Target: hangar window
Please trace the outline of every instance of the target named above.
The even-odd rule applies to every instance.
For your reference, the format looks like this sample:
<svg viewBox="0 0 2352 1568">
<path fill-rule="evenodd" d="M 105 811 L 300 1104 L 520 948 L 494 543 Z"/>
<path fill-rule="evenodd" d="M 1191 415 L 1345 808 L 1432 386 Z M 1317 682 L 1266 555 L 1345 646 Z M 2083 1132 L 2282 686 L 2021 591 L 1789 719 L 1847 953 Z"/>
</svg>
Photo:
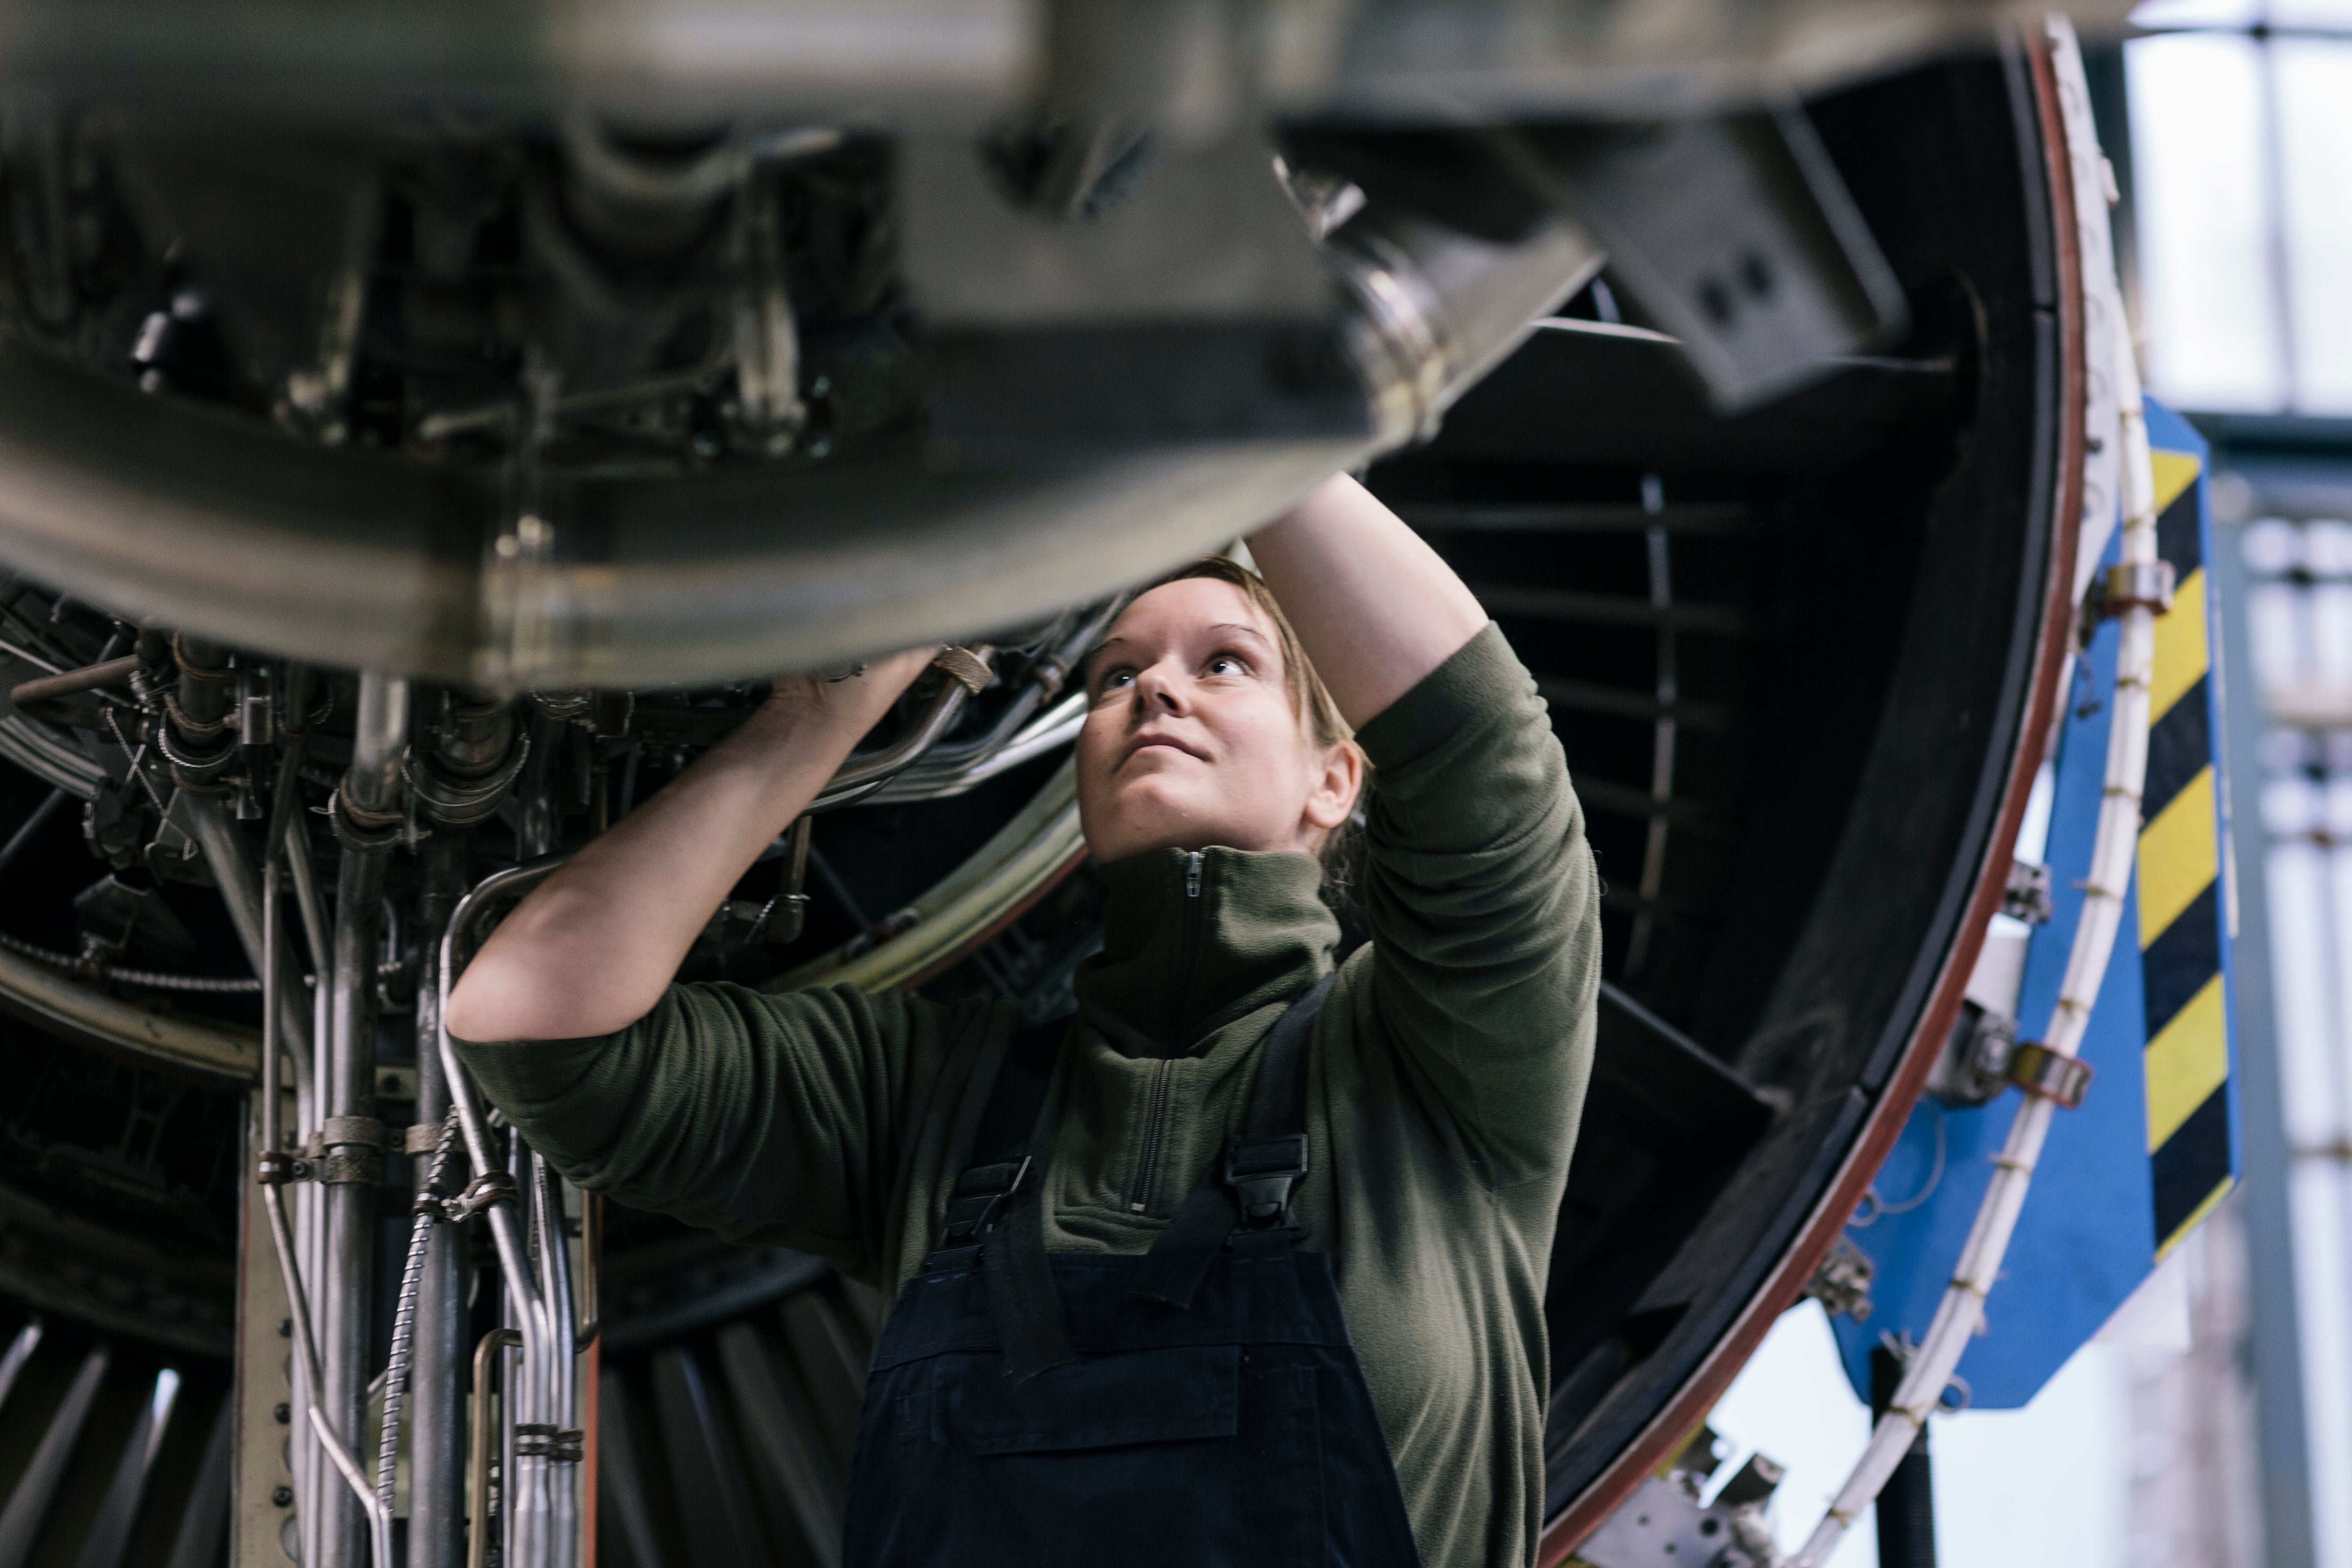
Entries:
<svg viewBox="0 0 2352 1568">
<path fill-rule="evenodd" d="M 2133 12 L 2133 22 L 2152 31 L 2126 47 L 2140 315 L 2153 390 L 2177 406 L 2220 412 L 2352 416 L 2352 300 L 2339 285 L 2352 270 L 2352 208 L 2341 197 L 2352 184 L 2352 0 L 2152 0 Z"/>
</svg>

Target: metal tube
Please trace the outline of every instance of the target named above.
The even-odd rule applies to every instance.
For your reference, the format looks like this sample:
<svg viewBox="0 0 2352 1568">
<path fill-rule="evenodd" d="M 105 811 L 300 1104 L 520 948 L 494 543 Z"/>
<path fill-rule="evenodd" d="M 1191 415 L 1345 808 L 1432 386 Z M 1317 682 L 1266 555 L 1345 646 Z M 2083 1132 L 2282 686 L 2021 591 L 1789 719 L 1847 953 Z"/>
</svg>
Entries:
<svg viewBox="0 0 2352 1568">
<path fill-rule="evenodd" d="M 542 1298 L 547 1304 L 550 1332 L 546 1353 L 547 1423 L 561 1432 L 574 1429 L 576 1415 L 576 1338 L 577 1309 L 569 1257 L 566 1216 L 558 1176 L 543 1159 L 533 1152 L 530 1164 L 539 1198 Z M 579 1466 L 550 1458 L 545 1467 L 548 1510 L 547 1557 L 552 1565 L 572 1563 L 577 1531 Z"/>
<path fill-rule="evenodd" d="M 369 1489 L 363 1474 L 356 1461 L 332 1434 L 320 1410 L 314 1405 L 309 1413 L 310 1422 L 324 1442 L 329 1456 L 367 1519 L 371 1558 L 375 1568 L 396 1568 L 392 1536 L 392 1517 L 388 1509 Z"/>
<path fill-rule="evenodd" d="M 961 710 L 971 694 L 960 682 L 951 679 L 946 679 L 921 720 L 900 739 L 877 752 L 847 760 L 808 809 L 814 810 L 844 803 L 838 798 L 861 785 L 895 774 L 916 761 L 943 734 Z"/>
<path fill-rule="evenodd" d="M 312 964 L 312 973 L 323 982 L 331 970 L 331 926 L 307 837 L 299 821 L 289 820 L 283 847 Z"/>
<path fill-rule="evenodd" d="M 341 858 L 331 959 L 330 1044 L 323 1089 L 322 1125 L 346 1130 L 352 1136 L 327 1142 L 326 1153 L 370 1164 L 379 1152 L 357 1129 L 375 1117 L 376 969 L 387 865 L 385 852 L 347 847 Z M 322 1346 L 318 1408 L 338 1436 L 354 1437 L 363 1426 L 368 1375 L 366 1363 L 373 1300 L 374 1225 L 373 1182 L 351 1180 L 324 1183 L 325 1235 L 320 1310 Z M 401 783 L 400 760 L 407 731 L 407 682 L 368 671 L 362 676 L 352 764 L 341 787 L 353 803 L 373 812 L 392 809 Z M 358 1568 L 366 1550 L 358 1500 L 336 1488 L 320 1486 L 317 1568 Z"/>
<path fill-rule="evenodd" d="M 352 763 L 344 782 L 354 802 L 371 810 L 388 809 L 396 799 L 403 783 L 401 766 L 409 724 L 409 682 L 372 671 L 362 674 Z"/>
<path fill-rule="evenodd" d="M 460 1381 L 464 1354 L 465 1255 L 459 1226 L 434 1226 L 426 1247 L 415 1310 L 411 1414 L 409 1568 L 456 1568 L 465 1549 L 465 1401 Z M 425 844 L 425 883 L 419 908 L 426 940 L 417 1005 L 418 1121 L 424 1123 L 446 1122 L 451 1113 L 448 1080 L 439 1049 L 441 934 L 446 931 L 463 866 L 463 830 L 443 830 Z M 430 1173 L 420 1165 L 416 1179 L 423 1184 Z"/>
<path fill-rule="evenodd" d="M 523 1424 L 541 1425 L 547 1423 L 549 1349 L 545 1315 L 534 1308 L 545 1299 L 538 1288 L 537 1259 L 525 1253 L 522 1268 L 506 1294 L 509 1310 L 523 1338 L 519 1394 L 505 1408 L 502 1472 L 506 1478 L 506 1561 L 523 1568 L 546 1568 L 546 1460 L 542 1455 L 522 1453 L 518 1426 Z M 513 1179 L 520 1221 L 527 1238 L 538 1228 L 530 1224 L 537 1204 L 530 1167 L 533 1157 L 519 1133 L 509 1141 L 508 1172 Z"/>
<path fill-rule="evenodd" d="M 62 787 L 54 788 L 0 847 L 0 869 L 5 869 L 38 832 L 55 812 L 69 796 L 69 792 Z"/>
<path fill-rule="evenodd" d="M 330 1046 L 323 1088 L 322 1124 L 373 1119 L 376 1110 L 374 1082 L 375 969 L 385 870 L 383 855 L 346 849 L 340 868 L 330 1005 Z M 357 1435 L 364 1420 L 367 1349 L 372 1321 L 374 1210 L 373 1183 L 352 1181 L 324 1184 L 325 1237 L 320 1290 L 322 1349 L 319 1404 L 338 1436 Z M 320 1487 L 321 1531 L 317 1562 L 324 1568 L 357 1568 L 363 1548 L 354 1503 L 337 1488 Z M 368 1159 L 376 1151 L 363 1142 L 328 1142 L 326 1154 Z"/>
<path fill-rule="evenodd" d="M 505 1289 L 525 1351 L 518 1406 L 526 1412 L 537 1410 L 541 1352 L 547 1335 L 543 1303 L 540 1300 L 514 1204 L 492 1203 L 487 1211 L 505 1281 Z M 504 1162 L 493 1159 L 480 1113 L 444 1022 L 436 1028 L 437 1043 L 460 1125 L 478 1172 L 504 1168 Z M 517 868 L 487 879 L 459 907 L 444 939 L 440 1016 L 446 1019 L 449 954 L 475 900 L 501 879 L 529 869 L 543 877 L 554 865 L 541 865 L 535 868 Z M 509 1470 L 508 1486 L 510 1498 L 526 1492 L 533 1478 Z M 518 1552 L 509 1560 L 521 1568 L 532 1561 Z"/>
<path fill-rule="evenodd" d="M 467 1470 L 467 1507 L 471 1527 L 466 1555 L 467 1568 L 487 1568 L 489 1536 L 488 1517 L 490 1467 L 494 1443 L 490 1394 L 490 1362 L 495 1352 L 521 1342 L 513 1330 L 499 1329 L 484 1334 L 473 1356 L 473 1405 L 470 1437 L 471 1459 Z"/>
<path fill-rule="evenodd" d="M 10 702 L 16 707 L 71 695 L 125 679 L 138 668 L 141 658 L 136 653 L 59 674 L 42 677 L 19 683 L 10 690 Z"/>
<path fill-rule="evenodd" d="M 280 1010 L 272 1005 L 264 1006 L 261 1074 L 262 1105 L 260 1141 L 262 1149 L 273 1152 L 282 1149 L 279 1058 L 283 1046 L 279 1023 Z M 262 892 L 262 955 L 261 976 L 265 997 L 276 998 L 279 987 L 278 869 L 274 863 L 265 867 Z"/>
<path fill-rule="evenodd" d="M 184 791 L 180 798 L 228 911 L 232 924 L 256 975 L 261 973 L 263 966 L 259 885 L 257 877 L 220 798 Z M 282 1027 L 299 1048 L 308 1044 L 310 1021 L 304 1014 L 299 998 L 281 992 L 277 1000 Z"/>
<path fill-rule="evenodd" d="M 957 765 L 934 768 L 922 763 L 890 780 L 864 799 L 864 804 L 899 803 L 943 798 L 964 793 L 981 783 L 1074 741 L 1084 722 L 1087 703 L 1083 693 L 1075 694 L 1043 713 L 997 748 Z"/>
</svg>

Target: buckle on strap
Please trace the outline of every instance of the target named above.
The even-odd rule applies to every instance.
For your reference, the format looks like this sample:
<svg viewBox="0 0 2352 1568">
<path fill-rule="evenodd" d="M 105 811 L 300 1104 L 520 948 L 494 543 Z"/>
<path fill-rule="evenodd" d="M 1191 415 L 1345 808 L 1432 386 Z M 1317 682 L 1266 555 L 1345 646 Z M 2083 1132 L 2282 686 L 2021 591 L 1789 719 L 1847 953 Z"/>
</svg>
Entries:
<svg viewBox="0 0 2352 1568">
<path fill-rule="evenodd" d="M 1013 1196 L 1020 1190 L 1032 1167 L 1032 1157 L 1024 1155 L 1017 1161 L 969 1168 L 957 1181 L 947 1209 L 941 1247 L 954 1247 L 968 1241 L 995 1226 Z"/>
<path fill-rule="evenodd" d="M 1304 1132 L 1257 1140 L 1229 1139 L 1224 1158 L 1223 1180 L 1233 1190 L 1241 1211 L 1243 1229 L 1265 1229 L 1290 1223 L 1290 1201 L 1295 1186 L 1308 1172 L 1308 1140 Z"/>
</svg>

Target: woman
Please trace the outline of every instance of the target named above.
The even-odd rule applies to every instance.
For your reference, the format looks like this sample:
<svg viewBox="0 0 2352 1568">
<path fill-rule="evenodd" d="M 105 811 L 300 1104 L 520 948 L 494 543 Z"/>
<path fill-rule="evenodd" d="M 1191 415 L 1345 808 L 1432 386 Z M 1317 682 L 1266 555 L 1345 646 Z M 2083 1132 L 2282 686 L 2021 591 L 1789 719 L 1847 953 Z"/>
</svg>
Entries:
<svg viewBox="0 0 2352 1568">
<path fill-rule="evenodd" d="M 1265 582 L 1208 566 L 1139 595 L 1093 657 L 1076 763 L 1083 830 L 1109 889 L 1104 952 L 1081 973 L 1076 1026 L 1024 1037 L 1014 1007 L 825 990 L 783 996 L 669 980 L 710 911 L 928 660 L 914 650 L 843 682 L 782 681 L 767 707 L 517 907 L 461 978 L 447 1020 L 472 1069 L 495 1102 L 572 1181 L 732 1237 L 818 1253 L 896 1299 L 868 1384 L 847 1531 L 852 1563 L 1507 1564 L 1531 1562 L 1540 1524 L 1548 1255 L 1588 1075 L 1598 969 L 1597 882 L 1563 761 L 1530 679 L 1444 562 L 1361 487 L 1340 476 L 1249 541 Z M 1369 762 L 1364 896 L 1372 936 L 1328 984 L 1338 926 L 1320 899 L 1319 849 L 1349 823 Z"/>
</svg>

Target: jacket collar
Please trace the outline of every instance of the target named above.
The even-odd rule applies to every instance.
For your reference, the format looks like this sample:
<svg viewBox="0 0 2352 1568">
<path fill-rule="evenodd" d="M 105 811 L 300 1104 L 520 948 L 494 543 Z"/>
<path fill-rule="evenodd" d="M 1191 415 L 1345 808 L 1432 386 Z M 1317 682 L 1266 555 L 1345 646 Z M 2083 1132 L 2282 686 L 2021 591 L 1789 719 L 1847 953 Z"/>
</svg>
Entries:
<svg viewBox="0 0 2352 1568">
<path fill-rule="evenodd" d="M 1300 852 L 1255 852 L 1213 847 L 1200 852 L 1157 849 L 1099 867 L 1109 893 L 1103 951 L 1082 966 L 1075 984 L 1082 1017 L 1125 1056 L 1188 1055 L 1229 1023 L 1294 994 L 1328 971 L 1339 933 L 1338 922 L 1318 895 L 1322 869 L 1315 858 Z"/>
</svg>

